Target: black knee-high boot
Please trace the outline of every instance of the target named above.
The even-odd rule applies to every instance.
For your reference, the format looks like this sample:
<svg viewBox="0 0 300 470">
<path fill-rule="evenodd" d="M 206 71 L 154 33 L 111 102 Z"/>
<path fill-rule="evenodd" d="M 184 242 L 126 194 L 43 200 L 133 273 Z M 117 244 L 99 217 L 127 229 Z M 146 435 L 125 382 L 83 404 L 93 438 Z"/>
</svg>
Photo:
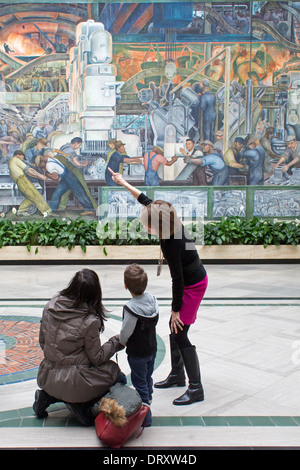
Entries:
<svg viewBox="0 0 300 470">
<path fill-rule="evenodd" d="M 50 405 L 59 401 L 55 398 L 46 393 L 44 390 L 36 390 L 35 395 L 35 400 L 33 404 L 33 409 L 35 413 L 38 418 L 44 418 L 48 416 L 48 412 L 46 410 Z"/>
<path fill-rule="evenodd" d="M 185 386 L 185 376 L 183 360 L 179 349 L 177 344 L 172 335 L 169 335 L 170 348 L 171 360 L 171 371 L 167 378 L 163 381 L 157 382 L 154 385 L 155 388 L 168 388 L 172 386 Z"/>
<path fill-rule="evenodd" d="M 96 415 L 95 417 L 94 409 L 93 405 L 95 404 L 95 400 L 90 402 L 84 403 L 66 403 L 67 408 L 75 415 L 75 417 L 82 425 L 87 426 L 93 426 Z"/>
<path fill-rule="evenodd" d="M 189 382 L 188 388 L 184 394 L 173 401 L 173 405 L 187 405 L 195 402 L 204 400 L 204 393 L 201 381 L 200 367 L 198 358 L 195 346 L 192 347 L 181 349 L 181 353 L 186 371 L 188 376 Z"/>
</svg>

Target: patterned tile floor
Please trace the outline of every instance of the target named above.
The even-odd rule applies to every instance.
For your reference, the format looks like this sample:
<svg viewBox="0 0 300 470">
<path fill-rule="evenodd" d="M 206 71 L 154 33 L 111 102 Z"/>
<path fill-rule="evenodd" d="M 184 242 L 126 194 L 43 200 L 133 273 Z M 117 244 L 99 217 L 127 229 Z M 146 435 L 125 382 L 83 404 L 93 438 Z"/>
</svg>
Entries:
<svg viewBox="0 0 300 470">
<path fill-rule="evenodd" d="M 300 372 L 299 310 L 300 304 L 299 277 L 300 265 L 208 265 L 209 287 L 196 323 L 191 329 L 190 338 L 197 347 L 205 390 L 205 401 L 184 407 L 173 406 L 171 401 L 183 391 L 182 387 L 163 390 L 155 389 L 152 406 L 153 424 L 151 428 L 146 428 L 138 439 L 134 437 L 127 442 L 126 448 L 145 449 L 149 448 L 266 447 L 300 447 L 300 408 L 299 404 Z M 38 365 L 42 357 L 38 342 L 39 321 L 46 300 L 67 284 L 74 273 L 83 267 L 78 265 L 2 266 L 0 268 L 0 384 L 0 448 L 84 448 L 103 449 L 92 428 L 81 428 L 63 404 L 52 405 L 48 419 L 39 420 L 33 416 L 32 406 Z M 164 378 L 169 371 L 168 324 L 171 286 L 167 267 L 163 268 L 162 276 L 156 277 L 156 267 L 148 264 L 149 288 L 159 299 L 161 316 L 158 328 L 158 350 L 154 380 Z M 90 265 L 98 273 L 101 281 L 105 305 L 110 311 L 103 340 L 119 331 L 123 304 L 128 298 L 122 279 L 124 266 Z M 130 374 L 125 354 L 119 353 L 118 360 L 123 372 Z"/>
</svg>

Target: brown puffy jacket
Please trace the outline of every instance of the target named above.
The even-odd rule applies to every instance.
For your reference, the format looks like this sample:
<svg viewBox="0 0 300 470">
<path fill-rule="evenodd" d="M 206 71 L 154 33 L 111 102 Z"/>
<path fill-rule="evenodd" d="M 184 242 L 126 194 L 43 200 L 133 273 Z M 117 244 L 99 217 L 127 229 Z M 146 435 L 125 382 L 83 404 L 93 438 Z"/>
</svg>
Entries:
<svg viewBox="0 0 300 470">
<path fill-rule="evenodd" d="M 86 402 L 99 397 L 106 393 L 111 386 L 117 381 L 120 370 L 118 364 L 110 359 L 122 347 L 119 342 L 119 335 L 114 336 L 101 346 L 99 331 L 100 327 L 100 320 L 94 315 L 89 313 L 87 306 L 83 305 L 79 308 L 73 308 L 71 300 L 58 294 L 50 300 L 44 309 L 40 329 L 39 341 L 44 354 L 44 358 L 39 367 L 37 378 L 38 386 L 52 396 L 65 402 L 74 403 Z"/>
</svg>

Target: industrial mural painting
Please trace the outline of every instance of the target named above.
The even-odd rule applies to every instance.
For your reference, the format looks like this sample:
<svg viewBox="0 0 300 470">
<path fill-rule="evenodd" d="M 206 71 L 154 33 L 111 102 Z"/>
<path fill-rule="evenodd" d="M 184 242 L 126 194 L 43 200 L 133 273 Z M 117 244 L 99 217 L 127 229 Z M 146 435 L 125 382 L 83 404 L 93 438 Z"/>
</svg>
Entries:
<svg viewBox="0 0 300 470">
<path fill-rule="evenodd" d="M 173 3 L 32 3 L 0 4 L 0 216 L 22 220 L 30 217 L 97 217 L 103 191 L 111 207 L 120 203 L 108 167 L 120 172 L 135 186 L 159 190 L 159 194 L 167 197 L 174 188 L 174 201 L 186 198 L 198 199 L 205 216 L 207 193 L 202 191 L 211 186 L 216 187 L 214 212 L 216 217 L 222 215 L 245 215 L 245 192 L 242 187 L 277 188 L 275 193 L 260 190 L 255 197 L 255 207 L 259 216 L 299 215 L 300 155 L 300 2 L 225 2 L 211 3 L 186 1 Z M 279 186 L 289 187 L 290 192 L 283 192 Z"/>
</svg>

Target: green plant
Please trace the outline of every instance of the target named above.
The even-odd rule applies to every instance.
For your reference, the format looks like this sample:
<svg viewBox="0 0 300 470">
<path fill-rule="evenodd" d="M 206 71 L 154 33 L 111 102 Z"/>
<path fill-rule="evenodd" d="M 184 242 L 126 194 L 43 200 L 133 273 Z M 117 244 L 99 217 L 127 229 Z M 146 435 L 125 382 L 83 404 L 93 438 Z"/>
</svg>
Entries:
<svg viewBox="0 0 300 470">
<path fill-rule="evenodd" d="M 34 220 L 22 222 L 14 222 L 4 220 L 0 221 L 0 249 L 4 246 L 9 246 L 26 245 L 29 252 L 32 245 L 43 246 L 67 247 L 70 251 L 75 245 L 80 245 L 83 251 L 86 251 L 86 245 L 94 245 L 98 243 L 96 232 L 97 220 L 87 221 L 80 219 L 71 220 L 67 219 L 50 219 L 48 220 Z"/>
<path fill-rule="evenodd" d="M 160 243 L 157 238 L 158 237 L 150 236 L 142 225 L 137 219 L 130 221 L 119 219 L 109 221 L 105 219 L 97 224 L 96 233 L 99 245 L 151 245 Z"/>
<path fill-rule="evenodd" d="M 298 220 L 290 221 L 263 220 L 255 217 L 250 220 L 245 219 L 241 219 L 237 217 L 223 217 L 219 222 L 210 222 L 205 225 L 204 236 L 204 244 L 209 245 L 262 245 L 266 247 L 270 245 L 298 245 L 300 241 L 300 228 Z"/>
<path fill-rule="evenodd" d="M 0 221 L 0 247 L 24 245 L 30 251 L 32 246 L 47 246 L 66 247 L 70 250 L 78 244 L 85 253 L 87 246 L 103 246 L 105 251 L 105 245 L 151 245 L 160 243 L 157 238 L 149 235 L 138 221 L 105 221 L 99 222 L 95 220 L 88 221 L 78 218 L 74 220 L 66 219 L 33 220 L 22 222 L 17 222 L 4 219 Z M 219 221 L 209 221 L 204 225 L 193 223 L 188 224 L 187 228 L 196 242 L 202 238 L 205 245 L 265 245 L 298 245 L 300 241 L 300 226 L 298 220 L 290 221 L 262 220 L 255 217 L 251 220 L 241 219 L 237 217 L 224 217 Z"/>
</svg>

